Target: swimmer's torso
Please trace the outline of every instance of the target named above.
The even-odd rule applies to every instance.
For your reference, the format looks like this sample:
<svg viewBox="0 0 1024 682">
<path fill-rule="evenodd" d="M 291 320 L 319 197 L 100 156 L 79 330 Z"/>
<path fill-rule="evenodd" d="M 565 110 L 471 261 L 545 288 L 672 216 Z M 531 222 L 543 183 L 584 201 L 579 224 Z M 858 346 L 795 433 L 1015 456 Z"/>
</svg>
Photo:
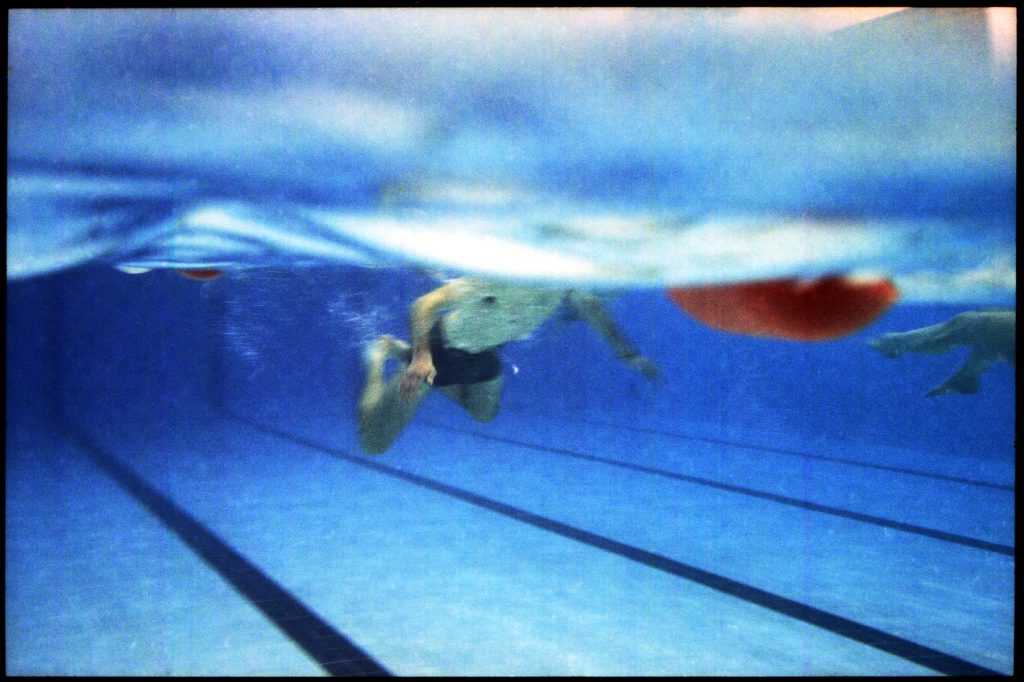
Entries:
<svg viewBox="0 0 1024 682">
<path fill-rule="evenodd" d="M 451 309 L 441 320 L 442 330 L 449 346 L 474 353 L 498 346 L 510 341 L 525 338 L 538 326 L 555 312 L 566 294 L 566 290 L 534 287 L 496 282 L 462 279 L 458 281 L 458 293 L 452 303 Z"/>
</svg>

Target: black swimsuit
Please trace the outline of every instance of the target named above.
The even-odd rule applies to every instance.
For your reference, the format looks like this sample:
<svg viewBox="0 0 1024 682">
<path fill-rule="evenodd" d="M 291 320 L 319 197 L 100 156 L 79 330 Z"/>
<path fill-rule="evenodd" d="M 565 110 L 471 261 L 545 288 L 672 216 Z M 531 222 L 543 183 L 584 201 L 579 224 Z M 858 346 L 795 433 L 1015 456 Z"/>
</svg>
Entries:
<svg viewBox="0 0 1024 682">
<path fill-rule="evenodd" d="M 430 333 L 430 350 L 434 367 L 437 372 L 433 382 L 433 387 L 440 387 L 461 384 L 471 384 L 489 381 L 499 376 L 502 372 L 501 361 L 498 349 L 491 349 L 478 353 L 472 353 L 451 347 L 446 343 L 439 320 L 434 323 Z"/>
</svg>

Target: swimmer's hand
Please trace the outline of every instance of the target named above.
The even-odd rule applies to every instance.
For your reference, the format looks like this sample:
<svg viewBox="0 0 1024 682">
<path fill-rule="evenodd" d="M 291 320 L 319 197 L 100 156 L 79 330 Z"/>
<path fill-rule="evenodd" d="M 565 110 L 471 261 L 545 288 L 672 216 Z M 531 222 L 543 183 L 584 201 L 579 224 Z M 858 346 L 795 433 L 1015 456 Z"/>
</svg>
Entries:
<svg viewBox="0 0 1024 682">
<path fill-rule="evenodd" d="M 410 364 L 405 370 L 399 388 L 399 397 L 404 402 L 409 403 L 424 381 L 432 385 L 436 372 L 429 352 L 415 356 Z"/>
<path fill-rule="evenodd" d="M 655 363 L 650 359 L 638 354 L 627 354 L 620 357 L 623 362 L 640 372 L 649 380 L 656 380 L 659 376 L 659 371 Z"/>
</svg>

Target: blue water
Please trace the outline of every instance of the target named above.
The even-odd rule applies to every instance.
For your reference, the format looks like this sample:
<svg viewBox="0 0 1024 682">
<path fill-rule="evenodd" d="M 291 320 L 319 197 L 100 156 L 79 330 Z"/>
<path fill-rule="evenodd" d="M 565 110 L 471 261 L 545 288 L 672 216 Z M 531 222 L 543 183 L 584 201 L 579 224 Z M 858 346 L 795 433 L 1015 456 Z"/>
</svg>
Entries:
<svg viewBox="0 0 1024 682">
<path fill-rule="evenodd" d="M 609 298 L 608 307 L 637 347 L 659 364 L 664 381 L 653 385 L 616 363 L 598 337 L 582 323 L 557 319 L 503 351 L 507 378 L 500 415 L 489 424 L 476 423 L 440 394 L 431 396 L 392 449 L 377 459 L 359 454 L 353 408 L 363 380 L 357 349 L 369 330 L 404 334 L 404 309 L 433 282 L 418 271 L 345 267 L 253 271 L 200 284 L 163 271 L 130 277 L 107 267 L 88 267 L 8 285 L 6 642 L 8 672 L 28 674 L 312 674 L 382 670 L 400 674 L 920 674 L 981 668 L 1008 673 L 1013 670 L 1014 544 L 1014 373 L 1004 364 L 990 370 L 978 395 L 922 396 L 952 369 L 951 356 L 883 358 L 863 342 L 877 333 L 927 325 L 959 311 L 951 306 L 900 305 L 863 333 L 829 343 L 800 344 L 724 335 L 685 318 L 659 290 L 633 290 Z M 301 632 L 286 635 L 289 615 L 297 623 L 319 618 L 331 637 L 357 647 L 357 654 L 321 654 Z M 284 592 L 270 596 L 236 577 L 259 574 Z M 204 552 L 227 545 L 247 567 L 212 558 Z M 214 538 L 204 545 L 182 517 Z M 286 603 L 285 614 L 259 609 Z M 296 617 L 291 600 L 309 610 Z"/>
<path fill-rule="evenodd" d="M 1014 672 L 1015 369 L 999 362 L 984 374 L 978 394 L 924 397 L 962 363 L 968 350 L 887 359 L 865 343 L 878 335 L 936 324 L 971 309 L 1016 305 L 1016 32 L 1011 10 L 912 10 L 840 27 L 813 9 L 782 10 L 436 11 L 15 11 L 9 14 L 5 599 L 6 672 L 24 675 L 897 675 Z M 436 391 L 385 455 L 364 456 L 355 437 L 364 343 L 385 332 L 408 339 L 408 305 L 443 279 L 465 274 L 595 290 L 631 342 L 661 370 L 653 383 L 621 364 L 591 328 L 562 309 L 532 334 L 501 349 L 505 383 L 498 417 L 480 424 Z M 885 275 L 901 289 L 900 301 L 865 330 L 832 342 L 798 343 L 723 334 L 684 315 L 665 295 L 665 287 L 838 273 Z M 204 284 L 177 276 L 175 268 L 223 268 L 225 275 Z"/>
</svg>

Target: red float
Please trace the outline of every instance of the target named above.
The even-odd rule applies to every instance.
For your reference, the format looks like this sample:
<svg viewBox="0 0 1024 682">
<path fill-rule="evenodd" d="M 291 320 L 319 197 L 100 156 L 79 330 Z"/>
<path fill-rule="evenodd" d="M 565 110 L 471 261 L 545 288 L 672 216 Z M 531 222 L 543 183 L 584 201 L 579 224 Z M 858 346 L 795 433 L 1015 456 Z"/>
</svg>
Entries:
<svg viewBox="0 0 1024 682">
<path fill-rule="evenodd" d="M 700 322 L 717 329 L 733 333 L 799 341 L 820 341 L 833 339 L 859 331 L 883 314 L 898 298 L 898 289 L 890 279 L 879 277 L 827 276 L 809 280 L 791 278 L 734 284 L 670 288 L 666 291 L 673 302 Z"/>
<path fill-rule="evenodd" d="M 224 274 L 224 271 L 215 269 L 194 269 L 190 270 L 178 270 L 177 272 L 184 277 L 195 280 L 202 281 L 209 281 Z"/>
</svg>

